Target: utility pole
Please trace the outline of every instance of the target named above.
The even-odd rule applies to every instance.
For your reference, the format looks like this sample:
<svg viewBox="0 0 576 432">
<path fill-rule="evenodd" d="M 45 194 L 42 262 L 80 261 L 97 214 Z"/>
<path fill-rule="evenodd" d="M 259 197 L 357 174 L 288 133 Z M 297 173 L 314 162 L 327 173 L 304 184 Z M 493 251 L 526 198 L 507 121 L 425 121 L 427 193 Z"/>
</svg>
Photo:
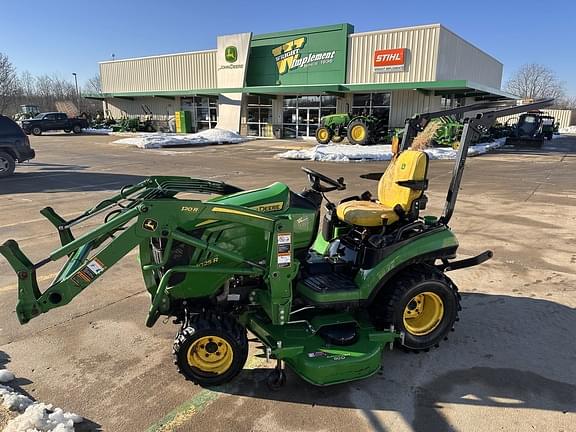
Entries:
<svg viewBox="0 0 576 432">
<path fill-rule="evenodd" d="M 77 107 L 79 115 L 81 113 L 80 100 L 80 95 L 78 85 L 77 77 L 77 73 L 72 73 L 72 74 L 74 77 L 75 81 L 75 85 L 77 102 Z"/>
</svg>

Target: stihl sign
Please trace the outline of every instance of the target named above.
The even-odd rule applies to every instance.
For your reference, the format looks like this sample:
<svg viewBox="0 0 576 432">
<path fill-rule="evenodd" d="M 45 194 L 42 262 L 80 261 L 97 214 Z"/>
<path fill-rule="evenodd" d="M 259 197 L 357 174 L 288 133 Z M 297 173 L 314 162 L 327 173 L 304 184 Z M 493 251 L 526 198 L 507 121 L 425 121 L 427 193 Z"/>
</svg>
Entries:
<svg viewBox="0 0 576 432">
<path fill-rule="evenodd" d="M 405 48 L 400 48 L 396 49 L 376 50 L 374 53 L 373 62 L 373 66 L 376 72 L 400 71 L 404 71 L 405 61 Z"/>
</svg>

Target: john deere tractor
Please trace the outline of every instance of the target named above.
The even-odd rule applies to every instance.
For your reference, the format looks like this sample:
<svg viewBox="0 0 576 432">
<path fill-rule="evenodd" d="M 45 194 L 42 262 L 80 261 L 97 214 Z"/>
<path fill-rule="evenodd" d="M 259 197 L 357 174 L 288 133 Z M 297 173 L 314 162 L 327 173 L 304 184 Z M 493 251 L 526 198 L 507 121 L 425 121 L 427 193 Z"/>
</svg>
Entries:
<svg viewBox="0 0 576 432">
<path fill-rule="evenodd" d="M 320 126 L 317 130 L 315 135 L 318 143 L 322 144 L 326 144 L 330 142 L 339 143 L 346 137 L 351 144 L 365 145 L 374 144 L 380 141 L 387 131 L 387 127 L 383 119 L 370 115 L 333 114 L 321 118 L 320 122 Z"/>
<path fill-rule="evenodd" d="M 492 256 L 490 250 L 468 259 L 455 260 L 459 243 L 449 225 L 458 195 L 470 141 L 501 116 L 549 105 L 549 100 L 518 107 L 504 107 L 490 103 L 473 105 L 466 109 L 485 112 L 466 119 L 443 214 L 421 216 L 427 204 L 428 154 L 409 148 L 413 139 L 432 119 L 446 113 L 423 114 L 407 120 L 401 144 L 394 149 L 394 158 L 380 179 L 375 197 L 366 192 L 335 203 L 327 199 L 327 193 L 347 188 L 343 178 L 334 179 L 304 167 L 310 186 L 299 194 L 281 182 L 250 191 L 219 182 L 182 177 L 157 176 L 128 187 L 69 221 L 48 207 L 40 211 L 56 228 L 62 245 L 41 261 L 31 262 L 13 239 L 5 242 L 0 251 L 13 267 L 18 279 L 17 316 L 21 324 L 68 303 L 94 283 L 118 261 L 137 246 L 144 283 L 151 300 L 145 324 L 153 327 L 161 316 L 172 317 L 179 328 L 172 350 L 178 370 L 188 379 L 202 386 L 223 385 L 242 371 L 249 351 L 248 330 L 261 342 L 265 356 L 276 361 L 267 380 L 272 389 L 285 383 L 285 364 L 306 381 L 316 385 L 328 385 L 366 378 L 380 370 L 384 347 L 399 346 L 412 351 L 425 351 L 438 345 L 453 328 L 461 309 L 459 291 L 446 272 L 480 264 Z M 67 261 L 48 288 L 40 289 L 37 272 L 48 264 L 59 259 Z M 95 217 L 103 217 L 102 224 L 76 238 L 71 229 Z M 191 199 L 187 193 L 215 194 L 208 200 Z M 323 201 L 326 214 L 320 216 Z"/>
</svg>

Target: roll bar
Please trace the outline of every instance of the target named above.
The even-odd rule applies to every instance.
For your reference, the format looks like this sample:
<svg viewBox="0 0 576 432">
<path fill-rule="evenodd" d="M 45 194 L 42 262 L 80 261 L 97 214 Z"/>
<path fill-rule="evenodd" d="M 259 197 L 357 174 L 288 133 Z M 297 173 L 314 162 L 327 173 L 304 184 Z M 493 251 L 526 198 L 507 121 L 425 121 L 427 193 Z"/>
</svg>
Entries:
<svg viewBox="0 0 576 432">
<path fill-rule="evenodd" d="M 507 116 L 542 108 L 552 105 L 555 99 L 541 99 L 531 103 L 519 105 L 514 101 L 485 102 L 451 109 L 416 115 L 406 120 L 403 137 L 400 146 L 400 152 L 406 150 L 411 144 L 416 135 L 426 127 L 431 120 L 438 117 L 470 113 L 470 117 L 464 117 L 464 126 L 448 192 L 443 213 L 440 219 L 441 223 L 448 224 L 453 214 L 461 182 L 468 150 L 471 142 L 490 129 L 499 117 Z"/>
</svg>

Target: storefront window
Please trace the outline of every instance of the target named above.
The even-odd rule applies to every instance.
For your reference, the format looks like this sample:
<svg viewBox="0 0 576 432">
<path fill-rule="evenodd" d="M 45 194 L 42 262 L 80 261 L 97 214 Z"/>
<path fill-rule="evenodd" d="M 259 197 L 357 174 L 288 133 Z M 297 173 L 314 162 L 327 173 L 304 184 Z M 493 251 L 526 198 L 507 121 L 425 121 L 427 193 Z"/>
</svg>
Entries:
<svg viewBox="0 0 576 432">
<path fill-rule="evenodd" d="M 297 96 L 284 96 L 283 101 L 283 106 L 286 107 L 296 107 L 297 105 Z"/>
<path fill-rule="evenodd" d="M 259 136 L 272 137 L 272 98 L 267 96 L 263 96 L 249 95 L 247 99 L 246 121 L 247 123 L 247 132 L 249 136 Z"/>
<path fill-rule="evenodd" d="M 216 127 L 218 119 L 218 96 L 212 96 L 208 97 L 197 97 L 181 98 L 181 109 L 185 111 L 190 111 L 192 114 L 193 131 L 198 131 Z"/>
<path fill-rule="evenodd" d="M 384 120 L 385 124 L 388 124 L 389 120 L 390 106 L 390 93 L 368 93 L 364 94 L 354 94 L 353 98 L 352 115 L 373 115 Z"/>
<path fill-rule="evenodd" d="M 327 108 L 327 107 L 331 107 L 335 108 L 337 103 L 337 97 L 335 96 L 322 96 L 321 101 L 322 107 Z"/>
<path fill-rule="evenodd" d="M 336 113 L 336 107 L 337 97 L 329 95 L 324 96 L 314 95 L 306 96 L 285 96 L 283 102 L 283 135 L 288 138 L 301 137 L 310 137 L 314 136 L 319 125 L 321 117 Z"/>
</svg>

